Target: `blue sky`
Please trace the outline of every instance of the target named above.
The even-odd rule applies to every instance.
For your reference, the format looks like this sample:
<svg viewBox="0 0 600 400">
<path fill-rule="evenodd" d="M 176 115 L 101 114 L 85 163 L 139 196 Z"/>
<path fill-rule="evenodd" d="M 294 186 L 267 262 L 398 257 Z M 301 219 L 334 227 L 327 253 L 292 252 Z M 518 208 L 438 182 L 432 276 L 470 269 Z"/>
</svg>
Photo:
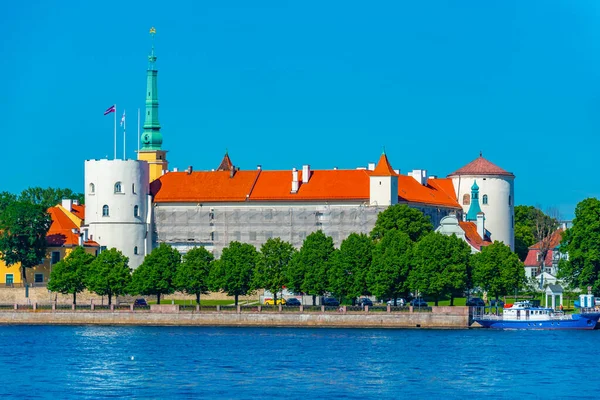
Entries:
<svg viewBox="0 0 600 400">
<path fill-rule="evenodd" d="M 420 167 L 442 177 L 468 163 L 480 154 L 516 175 L 516 203 L 559 207 L 564 218 L 572 217 L 575 204 L 587 197 L 600 197 L 600 177 L 596 165 L 600 125 L 600 1 L 510 1 L 326 2 L 320 1 L 278 2 L 129 1 L 125 2 L 35 1 L 4 4 L 0 19 L 3 33 L 0 39 L 0 112 L 5 168 L 0 189 L 16 192 L 30 186 L 68 187 L 82 192 L 84 159 L 113 157 L 113 118 L 101 115 L 113 103 L 128 113 L 127 158 L 136 158 L 136 109 L 144 106 L 147 59 L 151 44 L 148 29 L 155 25 L 161 125 L 171 167 L 209 169 L 217 167 L 227 148 L 234 163 L 244 169 L 290 169 L 308 163 L 315 169 L 354 168 L 377 160 L 384 146 L 392 165 L 404 173 Z M 123 157 L 122 135 L 118 140 L 118 157 Z"/>
</svg>

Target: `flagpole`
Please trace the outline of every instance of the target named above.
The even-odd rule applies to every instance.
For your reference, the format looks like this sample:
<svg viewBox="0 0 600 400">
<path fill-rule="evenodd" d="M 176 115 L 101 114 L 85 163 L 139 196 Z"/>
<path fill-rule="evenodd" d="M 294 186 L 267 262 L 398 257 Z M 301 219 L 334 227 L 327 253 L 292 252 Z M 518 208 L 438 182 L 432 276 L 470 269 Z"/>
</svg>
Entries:
<svg viewBox="0 0 600 400">
<path fill-rule="evenodd" d="M 124 137 L 123 139 L 124 143 L 123 152 L 124 156 L 123 159 L 126 160 L 126 118 L 125 111 L 124 109 L 123 119 Z"/>
<path fill-rule="evenodd" d="M 117 148 L 116 150 L 117 144 L 116 145 L 117 138 L 117 133 L 116 122 L 117 108 L 115 103 L 114 108 L 115 106 L 114 117 L 114 159 L 116 159 L 117 153 Z"/>
<path fill-rule="evenodd" d="M 137 133 L 138 151 L 138 157 L 139 159 L 140 143 L 140 110 L 138 107 L 138 111 L 137 118 L 138 116 L 137 125 Z"/>
</svg>

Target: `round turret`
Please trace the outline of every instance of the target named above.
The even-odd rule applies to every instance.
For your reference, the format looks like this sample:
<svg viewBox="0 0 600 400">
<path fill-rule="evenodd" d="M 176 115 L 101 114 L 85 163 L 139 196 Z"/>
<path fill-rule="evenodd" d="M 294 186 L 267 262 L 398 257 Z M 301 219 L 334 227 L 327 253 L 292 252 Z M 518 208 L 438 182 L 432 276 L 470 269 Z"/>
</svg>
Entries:
<svg viewBox="0 0 600 400">
<path fill-rule="evenodd" d="M 480 209 L 485 215 L 485 229 L 491 233 L 491 239 L 500 241 L 514 248 L 514 174 L 506 171 L 487 160 L 480 155 L 477 159 L 449 175 L 453 182 L 458 201 L 467 216 L 473 200 L 478 201 Z M 477 199 L 473 199 L 473 193 L 477 193 Z M 475 206 L 472 213 L 479 210 Z"/>
</svg>

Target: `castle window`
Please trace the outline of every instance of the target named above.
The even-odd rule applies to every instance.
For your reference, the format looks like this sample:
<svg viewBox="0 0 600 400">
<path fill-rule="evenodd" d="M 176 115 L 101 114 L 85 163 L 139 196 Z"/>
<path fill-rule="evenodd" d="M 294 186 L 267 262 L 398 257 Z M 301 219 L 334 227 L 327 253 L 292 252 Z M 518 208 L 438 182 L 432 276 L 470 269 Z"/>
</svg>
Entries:
<svg viewBox="0 0 600 400">
<path fill-rule="evenodd" d="M 510 207 L 511 203 L 511 195 L 509 195 L 508 200 L 508 204 Z"/>
<path fill-rule="evenodd" d="M 134 217 L 139 217 L 139 207 L 140 206 L 136 205 L 134 207 Z"/>
<path fill-rule="evenodd" d="M 90 183 L 89 186 L 89 192 L 90 194 L 94 194 L 95 192 L 95 187 L 94 183 Z"/>
<path fill-rule="evenodd" d="M 482 200 L 483 205 L 487 205 L 488 203 L 488 197 L 487 195 L 483 195 Z"/>
<path fill-rule="evenodd" d="M 104 217 L 108 217 L 109 215 L 109 207 L 108 205 L 104 205 L 102 209 L 102 216 Z"/>
<path fill-rule="evenodd" d="M 136 245 L 134 248 L 134 254 L 137 255 L 138 255 L 138 248 Z"/>
<path fill-rule="evenodd" d="M 116 182 L 114 186 L 114 193 L 122 193 L 122 189 L 121 182 Z"/>
<path fill-rule="evenodd" d="M 469 194 L 465 194 L 463 197 L 463 205 L 470 205 L 470 196 Z"/>
<path fill-rule="evenodd" d="M 135 194 L 136 193 L 135 188 L 135 184 L 132 184 L 132 193 Z"/>
</svg>

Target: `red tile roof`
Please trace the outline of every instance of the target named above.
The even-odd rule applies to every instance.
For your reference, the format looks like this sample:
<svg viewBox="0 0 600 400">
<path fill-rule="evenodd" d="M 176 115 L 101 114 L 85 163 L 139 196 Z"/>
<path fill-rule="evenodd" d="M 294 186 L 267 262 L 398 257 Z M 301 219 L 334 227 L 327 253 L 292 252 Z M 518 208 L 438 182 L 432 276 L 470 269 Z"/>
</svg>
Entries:
<svg viewBox="0 0 600 400">
<path fill-rule="evenodd" d="M 180 202 L 231 202 L 254 201 L 326 201 L 331 200 L 368 201 L 370 197 L 370 176 L 374 171 L 360 170 L 312 170 L 309 183 L 302 183 L 302 171 L 298 171 L 299 189 L 296 193 L 291 193 L 292 171 L 269 171 L 265 170 L 245 171 L 237 171 L 231 179 L 229 171 L 200 171 L 189 174 L 185 172 L 169 172 L 150 184 L 150 188 L 156 203 Z M 455 196 L 451 179 L 429 179 L 426 185 L 422 185 L 412 177 L 398 175 L 398 201 L 403 202 L 417 203 L 456 208 L 460 208 Z"/>
<path fill-rule="evenodd" d="M 380 158 L 375 169 L 372 171 L 371 175 L 376 176 L 397 176 L 397 175 L 391 166 L 388 160 L 386 155 L 383 153 Z"/>
<path fill-rule="evenodd" d="M 73 228 L 78 232 L 79 228 L 59 207 L 55 206 L 48 209 L 52 219 L 52 223 L 46 237 L 47 242 L 49 246 L 57 246 L 70 245 L 74 246 L 78 245 L 79 237 L 78 233 L 73 233 Z"/>
<path fill-rule="evenodd" d="M 150 184 L 150 190 L 156 203 L 167 202 L 241 202 L 246 200 L 246 197 L 250 192 L 261 170 L 254 171 L 237 171 L 232 178 L 229 171 L 201 171 L 189 173 L 185 172 L 168 172 Z M 289 181 L 291 186 L 291 171 Z"/>
<path fill-rule="evenodd" d="M 459 225 L 464 232 L 468 243 L 477 250 L 481 250 L 481 247 L 486 246 L 492 243 L 486 238 L 481 238 L 477 230 L 477 226 L 475 222 L 459 221 Z"/>
<path fill-rule="evenodd" d="M 549 250 L 546 255 L 544 262 L 545 265 L 551 265 L 553 257 L 553 251 L 558 248 L 562 240 L 562 236 L 563 230 L 561 228 L 551 234 L 548 245 Z M 537 258 L 540 249 L 543 245 L 541 241 L 529 247 L 529 250 L 525 261 L 524 262 L 525 266 L 538 266 L 539 262 Z"/>
<path fill-rule="evenodd" d="M 78 205 L 74 204 L 72 205 L 72 209 L 71 211 L 74 215 L 83 220 L 85 219 L 85 206 L 83 205 Z"/>
<path fill-rule="evenodd" d="M 457 175 L 495 175 L 514 176 L 512 173 L 508 172 L 487 160 L 480 155 L 478 158 L 461 168 L 450 174 L 449 177 Z"/>
<path fill-rule="evenodd" d="M 268 171 L 263 169 L 250 196 L 249 201 L 287 201 L 300 200 L 313 201 L 330 199 L 335 200 L 345 200 L 368 201 L 370 196 L 370 183 L 367 170 L 319 170 L 311 171 L 311 175 L 308 183 L 302 183 L 302 171 L 298 171 L 299 179 L 299 190 L 296 194 L 291 193 L 292 171 Z"/>
</svg>

